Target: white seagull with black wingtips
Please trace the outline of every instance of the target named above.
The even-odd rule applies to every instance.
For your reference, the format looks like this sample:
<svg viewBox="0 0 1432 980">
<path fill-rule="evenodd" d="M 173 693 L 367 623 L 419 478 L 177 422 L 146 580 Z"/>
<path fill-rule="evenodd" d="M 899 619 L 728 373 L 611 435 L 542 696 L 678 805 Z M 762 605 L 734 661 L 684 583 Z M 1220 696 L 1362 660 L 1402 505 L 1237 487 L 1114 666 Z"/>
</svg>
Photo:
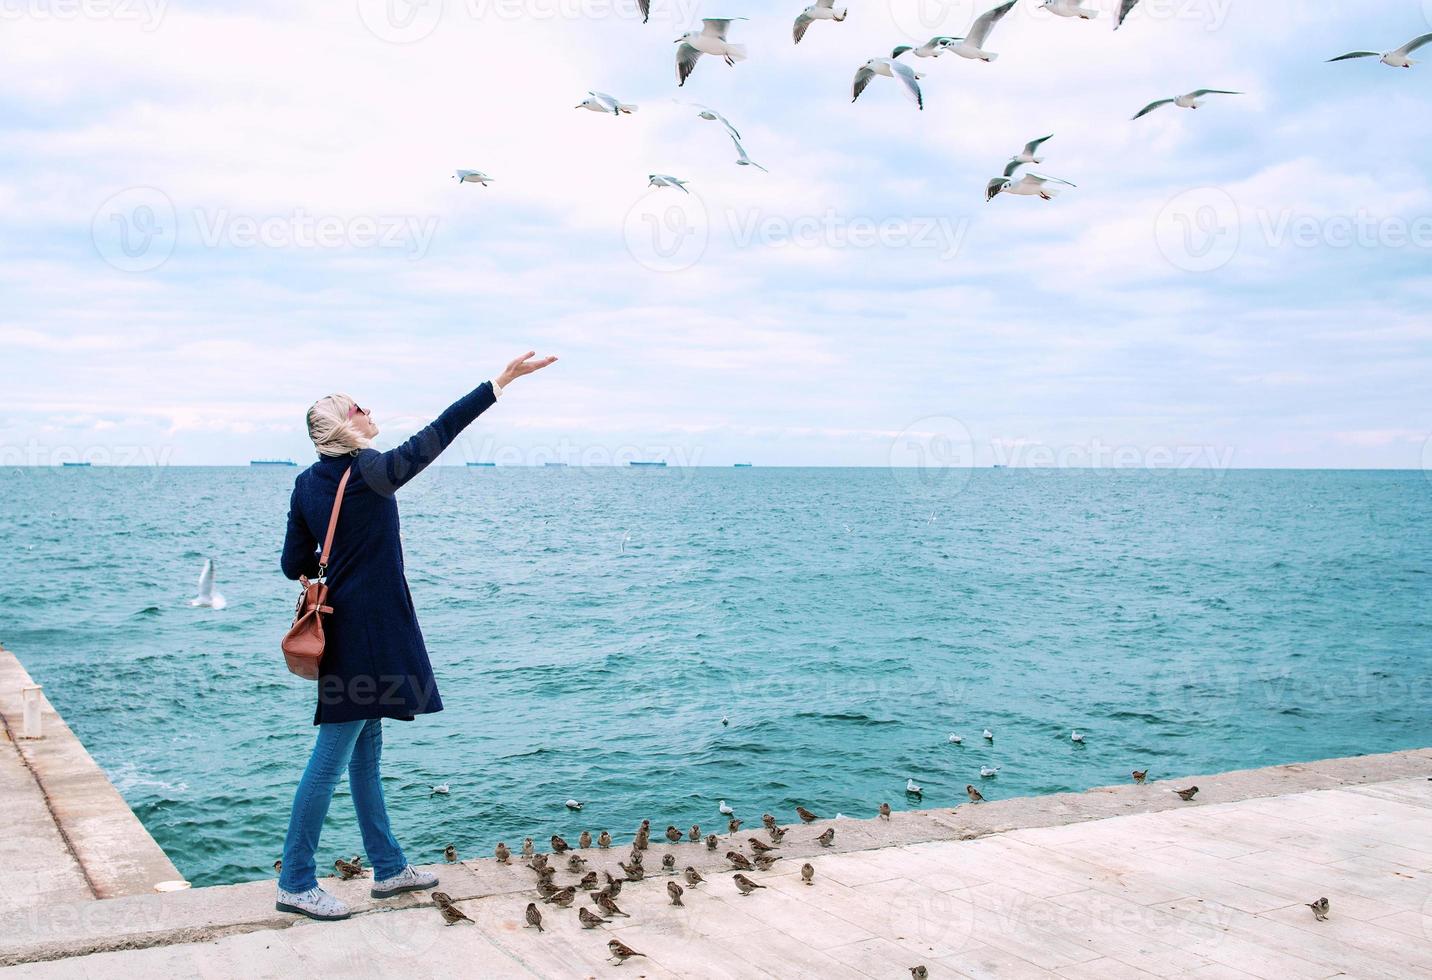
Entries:
<svg viewBox="0 0 1432 980">
<path fill-rule="evenodd" d="M 731 18 L 704 18 L 702 30 L 690 32 L 677 39 L 677 70 L 679 85 L 683 86 L 692 73 L 701 55 L 707 54 L 722 57 L 729 66 L 747 58 L 745 45 L 731 44 L 727 39 L 727 34 L 732 21 L 748 19 L 743 17 Z"/>
<path fill-rule="evenodd" d="M 892 78 L 900 82 L 902 89 L 921 110 L 923 109 L 923 97 L 918 81 L 924 76 L 903 63 L 891 58 L 875 58 L 868 61 L 857 71 L 854 81 L 852 102 L 856 101 L 876 75 Z"/>
<path fill-rule="evenodd" d="M 1355 51 L 1330 59 L 1328 63 L 1371 57 L 1377 57 L 1384 64 L 1390 67 L 1409 68 L 1418 63 L 1409 57 L 1412 52 L 1432 41 L 1432 32 L 1415 38 L 1393 51 L 1382 53 L 1371 51 Z"/>
<path fill-rule="evenodd" d="M 808 7 L 795 19 L 793 31 L 794 43 L 799 45 L 810 25 L 817 20 L 830 20 L 836 22 L 843 22 L 847 15 L 847 9 L 843 7 L 837 9 L 834 5 L 834 0 L 819 0 L 814 4 Z"/>
</svg>

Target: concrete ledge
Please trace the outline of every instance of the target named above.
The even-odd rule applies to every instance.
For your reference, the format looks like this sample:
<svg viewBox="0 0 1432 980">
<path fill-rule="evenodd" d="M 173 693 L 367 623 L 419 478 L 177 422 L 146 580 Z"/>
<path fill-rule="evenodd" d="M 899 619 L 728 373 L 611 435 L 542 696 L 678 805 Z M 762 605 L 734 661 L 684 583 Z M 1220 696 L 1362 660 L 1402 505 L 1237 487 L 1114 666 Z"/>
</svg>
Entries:
<svg viewBox="0 0 1432 980">
<path fill-rule="evenodd" d="M 31 741 L 21 738 L 23 719 L 20 690 L 33 681 L 14 655 L 0 647 L 0 715 L 14 738 L 13 747 L 27 768 L 49 811 L 52 825 L 63 840 L 69 858 L 82 875 L 92 897 L 102 899 L 151 893 L 157 884 L 183 878 L 47 699 L 42 700 L 43 739 Z M 38 880 L 66 874 L 66 867 L 49 860 L 50 866 L 32 871 Z"/>
<path fill-rule="evenodd" d="M 1184 820 L 1206 809 L 1303 794 L 1367 787 L 1366 797 L 1426 807 L 1425 777 L 1432 775 L 1432 748 L 1405 752 L 1190 777 L 1138 786 L 1105 787 L 1082 792 L 892 814 L 892 820 L 846 819 L 817 822 L 792 833 L 780 849 L 783 859 L 772 873 L 789 875 L 806 859 L 851 855 L 846 868 L 880 867 L 903 849 L 933 843 L 974 842 L 997 835 L 1011 847 L 1027 846 L 1052 829 L 1146 815 L 1140 826 L 1163 846 L 1177 846 Z M 273 910 L 274 883 L 269 881 L 75 904 L 58 904 L 0 917 L 0 966 L 37 962 L 98 953 L 207 942 L 241 934 L 310 924 Z M 521 905 L 531 897 L 531 873 L 521 866 L 501 867 L 488 858 L 473 858 L 455 866 L 435 866 L 445 890 L 460 902 L 503 896 Z M 355 924 L 371 918 L 386 937 L 400 919 L 389 912 L 426 904 L 426 896 L 412 895 L 378 904 L 367 898 L 368 881 L 327 882 L 323 884 L 355 907 Z M 675 853 L 678 868 L 691 865 L 714 877 L 725 868 L 726 834 L 714 855 L 702 845 L 654 843 L 654 854 Z M 583 851 L 593 868 L 613 870 L 629 848 L 620 844 L 607 851 Z M 1202 788 L 1194 803 L 1182 803 L 1170 789 L 1192 783 Z M 812 839 L 827 825 L 837 828 L 834 847 L 823 850 Z M 1081 867 L 1080 874 L 1093 875 L 1098 869 L 1085 858 L 1060 858 Z M 1396 847 L 1397 840 L 1375 838 L 1375 846 Z M 846 871 L 846 884 L 857 883 L 861 872 Z M 970 873 L 964 876 L 973 883 L 990 879 Z M 742 830 L 734 844 L 757 834 Z M 1154 816 L 1174 809 L 1178 815 Z"/>
</svg>

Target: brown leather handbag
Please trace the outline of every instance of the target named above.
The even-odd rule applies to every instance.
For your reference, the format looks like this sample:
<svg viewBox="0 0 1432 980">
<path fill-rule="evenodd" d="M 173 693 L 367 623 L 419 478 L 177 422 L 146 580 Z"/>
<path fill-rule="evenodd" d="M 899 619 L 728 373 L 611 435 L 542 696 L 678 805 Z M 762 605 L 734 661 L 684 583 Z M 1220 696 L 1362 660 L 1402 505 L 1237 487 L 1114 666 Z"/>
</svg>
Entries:
<svg viewBox="0 0 1432 980">
<path fill-rule="evenodd" d="M 327 567 L 342 501 L 351 472 L 351 466 L 340 479 L 320 557 L 318 573 L 314 581 L 303 575 L 300 579 L 302 588 L 292 625 L 281 644 L 287 666 L 293 674 L 314 681 L 318 679 L 326 642 L 322 617 L 334 611 L 327 603 L 328 587 L 326 580 Z"/>
</svg>

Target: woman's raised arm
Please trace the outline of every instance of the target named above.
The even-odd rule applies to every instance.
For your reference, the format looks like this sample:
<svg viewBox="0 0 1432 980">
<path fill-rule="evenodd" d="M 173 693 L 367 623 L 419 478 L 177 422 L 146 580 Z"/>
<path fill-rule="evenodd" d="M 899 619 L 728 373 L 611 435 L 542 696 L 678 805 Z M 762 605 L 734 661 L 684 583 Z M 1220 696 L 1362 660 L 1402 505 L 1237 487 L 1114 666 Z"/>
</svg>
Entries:
<svg viewBox="0 0 1432 980">
<path fill-rule="evenodd" d="M 505 387 L 515 379 L 545 368 L 557 360 L 555 356 L 539 359 L 531 351 L 513 360 L 492 382 L 485 382 L 450 406 L 433 422 L 394 449 L 374 456 L 369 455 L 359 460 L 366 484 L 379 493 L 392 494 L 433 462 L 457 437 L 463 430 L 492 405 Z"/>
</svg>

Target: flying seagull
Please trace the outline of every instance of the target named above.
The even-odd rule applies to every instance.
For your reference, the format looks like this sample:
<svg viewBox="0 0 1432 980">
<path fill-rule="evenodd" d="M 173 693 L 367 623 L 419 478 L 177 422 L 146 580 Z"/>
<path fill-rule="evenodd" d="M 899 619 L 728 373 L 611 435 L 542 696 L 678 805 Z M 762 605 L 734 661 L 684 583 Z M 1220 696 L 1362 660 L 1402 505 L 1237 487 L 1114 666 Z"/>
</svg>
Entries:
<svg viewBox="0 0 1432 980">
<path fill-rule="evenodd" d="M 690 193 L 686 188 L 687 181 L 681 180 L 673 176 L 657 174 L 651 174 L 649 177 L 649 186 L 658 188 L 669 187 L 673 187 L 679 189 L 685 193 Z"/>
<path fill-rule="evenodd" d="M 1329 63 L 1368 57 L 1378 57 L 1381 62 L 1389 67 L 1410 68 L 1417 63 L 1408 56 L 1413 52 L 1432 41 L 1432 32 L 1415 38 L 1402 46 L 1390 52 L 1382 53 L 1371 51 L 1355 51 L 1330 59 Z"/>
<path fill-rule="evenodd" d="M 1138 112 L 1132 119 L 1137 120 L 1163 106 L 1171 104 L 1181 108 L 1196 109 L 1202 105 L 1206 96 L 1213 94 L 1242 94 L 1244 93 L 1226 90 L 1200 89 L 1189 93 L 1175 97 L 1161 100 L 1151 103 Z"/>
<path fill-rule="evenodd" d="M 1122 25 L 1126 18 L 1133 9 L 1138 4 L 1139 0 L 1120 0 L 1119 8 L 1115 18 L 1114 29 L 1116 30 Z"/>
<path fill-rule="evenodd" d="M 834 7 L 834 0 L 817 0 L 814 4 L 806 8 L 795 20 L 793 35 L 795 44 L 799 44 L 810 25 L 816 20 L 831 20 L 837 22 L 843 22 L 847 15 L 847 9 L 843 7 L 839 8 Z"/>
<path fill-rule="evenodd" d="M 987 41 L 994 27 L 1016 4 L 1017 0 L 1009 1 L 982 14 L 975 19 L 966 37 L 949 39 L 952 43 L 946 46 L 954 53 L 964 58 L 989 62 L 996 60 L 997 54 L 983 50 L 983 46 Z"/>
<path fill-rule="evenodd" d="M 634 113 L 638 107 L 634 105 L 623 103 L 611 95 L 589 90 L 588 97 L 576 106 L 577 109 L 586 109 L 594 112 L 617 115 Z"/>
<path fill-rule="evenodd" d="M 923 75 L 913 70 L 907 65 L 892 58 L 876 58 L 868 61 L 857 71 L 854 81 L 852 102 L 857 100 L 876 75 L 880 75 L 898 80 L 906 94 L 913 100 L 919 109 L 923 110 L 923 97 L 918 81 Z"/>
<path fill-rule="evenodd" d="M 212 559 L 206 559 L 201 569 L 196 597 L 190 600 L 189 605 L 193 607 L 208 607 L 218 610 L 225 609 L 226 601 L 222 595 L 215 591 L 215 568 Z"/>
<path fill-rule="evenodd" d="M 1011 158 L 1010 165 L 1032 164 L 1036 165 L 1044 163 L 1043 158 L 1036 155 L 1041 145 L 1053 137 L 1053 133 L 1044 137 L 1029 141 L 1020 153 Z M 1006 177 L 1011 175 L 1011 171 L 1007 168 L 1005 173 Z"/>
<path fill-rule="evenodd" d="M 745 60 L 747 56 L 745 45 L 732 44 L 727 41 L 727 32 L 733 20 L 747 20 L 743 17 L 733 18 L 703 18 L 703 30 L 690 32 L 677 39 L 677 70 L 679 85 L 683 86 L 694 70 L 696 63 L 703 53 L 722 57 L 728 65 L 734 65 L 736 61 Z"/>
<path fill-rule="evenodd" d="M 923 58 L 933 57 L 937 58 L 948 51 L 954 50 L 958 45 L 961 39 L 944 36 L 935 36 L 923 45 L 913 46 L 905 45 L 896 47 L 891 56 L 897 58 L 908 52 Z"/>
<path fill-rule="evenodd" d="M 1081 7 L 1078 0 L 1043 0 L 1042 6 L 1053 14 L 1065 18 L 1079 18 L 1085 20 L 1091 20 L 1097 17 L 1099 13 L 1097 9 Z"/>
<path fill-rule="evenodd" d="M 1058 188 L 1047 186 L 1053 184 L 1075 187 L 1071 182 L 1030 172 L 1017 181 L 1007 176 L 991 179 L 987 187 L 986 196 L 987 202 L 1002 193 L 1024 196 L 1038 196 L 1045 200 L 1052 200 L 1058 192 Z"/>
<path fill-rule="evenodd" d="M 739 156 L 735 163 L 740 166 L 751 166 L 764 172 L 769 172 L 766 168 L 750 159 L 741 143 L 736 137 L 732 136 L 732 140 L 738 152 Z"/>
<path fill-rule="evenodd" d="M 692 103 L 689 104 L 698 109 L 698 117 L 704 120 L 719 122 L 733 138 L 740 140 L 740 133 L 721 112 L 704 105 Z"/>
<path fill-rule="evenodd" d="M 476 183 L 486 186 L 493 178 L 479 171 L 459 169 L 454 176 L 459 183 L 466 182 Z"/>
</svg>

